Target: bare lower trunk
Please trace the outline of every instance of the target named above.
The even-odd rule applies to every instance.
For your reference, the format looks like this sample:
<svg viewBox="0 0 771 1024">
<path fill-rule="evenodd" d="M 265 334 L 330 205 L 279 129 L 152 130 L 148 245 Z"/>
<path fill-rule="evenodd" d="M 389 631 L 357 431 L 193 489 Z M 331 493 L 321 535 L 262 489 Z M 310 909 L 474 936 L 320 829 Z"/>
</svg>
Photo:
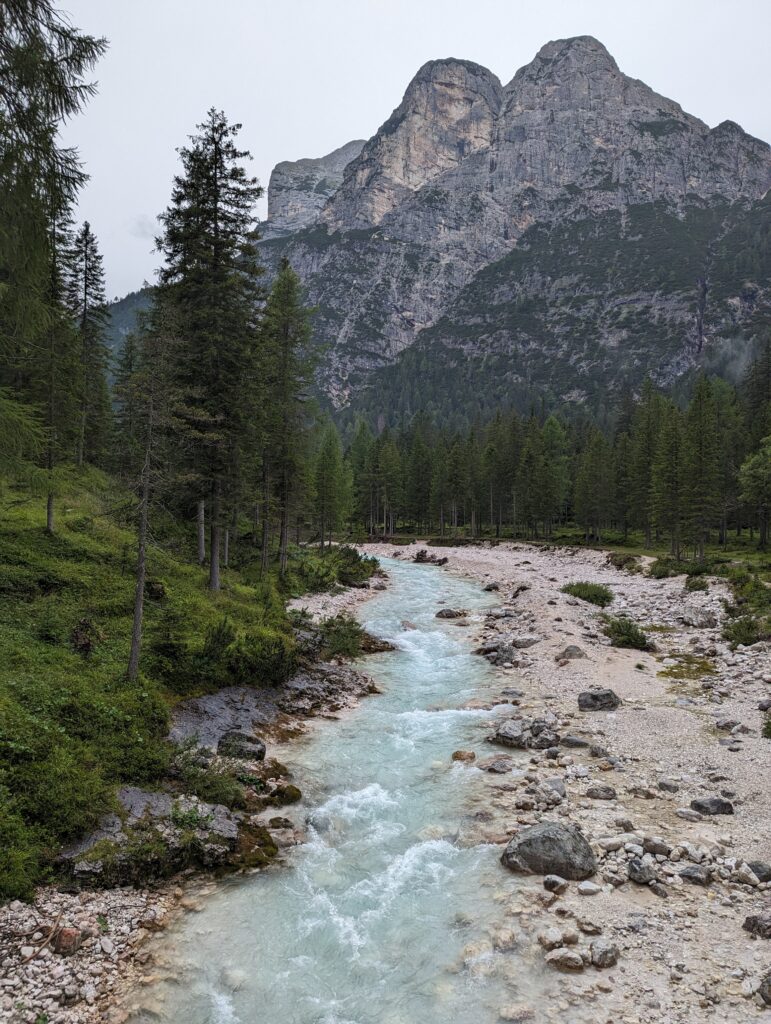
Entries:
<svg viewBox="0 0 771 1024">
<path fill-rule="evenodd" d="M 214 486 L 211 514 L 210 535 L 210 557 L 209 590 L 216 592 L 220 590 L 220 551 L 221 535 L 220 512 L 220 483 L 218 479 Z"/>
<path fill-rule="evenodd" d="M 263 462 L 262 477 L 262 531 L 261 572 L 266 572 L 269 564 L 270 534 L 269 511 L 269 496 L 270 478 L 268 466 Z"/>
<path fill-rule="evenodd" d="M 52 491 L 49 491 L 47 496 L 46 515 L 46 532 L 52 535 L 54 532 L 54 495 Z"/>
<path fill-rule="evenodd" d="M 199 500 L 197 507 L 197 534 L 198 556 L 198 564 L 202 566 L 205 564 L 206 556 L 205 533 L 205 504 L 204 500 Z"/>
<path fill-rule="evenodd" d="M 225 527 L 223 541 L 223 566 L 227 569 L 229 566 L 230 535 L 230 529 Z"/>
<path fill-rule="evenodd" d="M 279 557 L 279 571 L 282 576 L 286 574 L 288 563 L 288 513 L 285 503 L 283 503 L 280 520 Z"/>
</svg>

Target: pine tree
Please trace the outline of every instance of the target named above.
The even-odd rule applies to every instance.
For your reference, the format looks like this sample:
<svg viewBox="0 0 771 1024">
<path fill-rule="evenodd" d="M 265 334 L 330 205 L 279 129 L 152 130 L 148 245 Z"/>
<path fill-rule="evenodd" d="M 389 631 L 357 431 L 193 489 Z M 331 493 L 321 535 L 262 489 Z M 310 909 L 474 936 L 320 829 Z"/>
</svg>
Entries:
<svg viewBox="0 0 771 1024">
<path fill-rule="evenodd" d="M 769 523 L 771 516 L 771 435 L 762 441 L 759 450 L 745 460 L 739 471 L 739 481 L 742 500 L 757 511 L 759 526 L 759 548 L 764 551 L 768 545 Z"/>
<path fill-rule="evenodd" d="M 671 541 L 671 552 L 676 559 L 680 560 L 683 528 L 685 519 L 684 450 L 682 414 L 670 400 L 663 404 L 663 413 L 652 470 L 650 505 L 653 525 L 669 534 Z"/>
<path fill-rule="evenodd" d="M 608 521 L 613 504 L 613 471 L 610 445 L 601 431 L 595 428 L 591 431 L 586 444 L 578 459 L 574 501 L 576 518 L 583 525 L 586 541 L 595 540 L 601 543 L 604 524 Z"/>
<path fill-rule="evenodd" d="M 286 573 L 288 561 L 288 526 L 293 504 L 299 497 L 297 481 L 310 426 L 308 395 L 313 366 L 310 351 L 311 329 L 308 309 L 303 305 L 300 280 L 285 259 L 271 288 L 266 306 L 262 330 L 262 364 L 265 368 L 265 385 L 270 404 L 265 430 L 265 441 L 263 451 L 263 500 L 265 507 L 263 526 L 263 559 L 268 545 L 267 519 L 271 492 L 275 497 L 279 526 L 279 568 L 282 575 Z"/>
<path fill-rule="evenodd" d="M 318 524 L 321 548 L 323 553 L 326 537 L 331 542 L 333 532 L 339 528 L 347 507 L 347 485 L 346 474 L 338 432 L 332 423 L 328 423 L 323 430 L 315 463 L 315 494 L 314 501 L 315 517 Z"/>
<path fill-rule="evenodd" d="M 697 558 L 703 560 L 705 556 L 705 547 L 710 531 L 717 523 L 719 516 L 719 453 L 717 431 L 717 412 L 712 387 L 709 381 L 703 375 L 697 382 L 685 419 L 683 454 L 684 475 L 683 480 L 684 520 L 687 536 L 695 546 Z"/>
<path fill-rule="evenodd" d="M 234 142 L 241 126 L 229 124 L 224 114 L 212 108 L 187 147 L 179 149 L 183 172 L 175 177 L 170 205 L 160 218 L 163 231 L 156 244 L 166 260 L 158 276 L 164 302 L 173 303 L 182 343 L 175 351 L 174 380 L 181 399 L 177 414 L 180 429 L 186 436 L 184 474 L 198 492 L 197 501 L 210 501 L 210 590 L 220 589 L 220 554 L 223 525 L 229 521 L 239 493 L 240 457 L 247 442 L 254 443 L 253 426 L 265 404 L 259 389 L 258 362 L 258 303 L 262 296 L 259 280 L 262 270 L 257 262 L 253 240 L 256 202 L 263 193 L 255 178 L 249 177 L 241 162 L 251 156 Z"/>
<path fill-rule="evenodd" d="M 543 509 L 546 521 L 546 536 L 551 536 L 553 522 L 560 519 L 564 512 L 569 484 L 569 476 L 566 433 L 561 423 L 554 416 L 550 416 L 544 424 L 542 432 L 544 459 L 543 498 Z"/>
<path fill-rule="evenodd" d="M 656 455 L 658 434 L 662 413 L 660 396 L 654 391 L 652 383 L 649 378 L 644 381 L 641 397 L 632 418 L 631 446 L 632 484 L 631 492 L 634 524 L 643 530 L 646 548 L 652 545 L 653 516 L 652 501 L 653 490 L 652 486 L 653 466 Z"/>
<path fill-rule="evenodd" d="M 76 451 L 76 462 L 80 467 L 86 460 L 101 465 L 105 457 L 109 428 L 110 409 L 107 383 L 108 350 L 105 340 L 109 316 L 105 292 L 103 262 L 95 236 L 87 220 L 73 240 L 68 288 L 67 303 L 76 327 L 80 352 L 80 370 L 78 386 L 79 422 Z"/>
</svg>

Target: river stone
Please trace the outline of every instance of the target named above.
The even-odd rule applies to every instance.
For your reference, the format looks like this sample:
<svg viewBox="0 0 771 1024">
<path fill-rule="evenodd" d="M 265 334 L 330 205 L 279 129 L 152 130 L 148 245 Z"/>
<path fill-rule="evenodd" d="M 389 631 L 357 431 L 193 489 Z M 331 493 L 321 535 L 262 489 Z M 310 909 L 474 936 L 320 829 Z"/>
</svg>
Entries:
<svg viewBox="0 0 771 1024">
<path fill-rule="evenodd" d="M 467 613 L 464 609 L 454 609 L 446 608 L 436 612 L 436 618 L 443 619 L 454 619 L 466 617 Z"/>
<path fill-rule="evenodd" d="M 679 621 L 686 625 L 689 625 L 696 628 L 715 628 L 718 624 L 718 620 L 716 615 L 711 610 L 694 605 L 689 605 L 684 608 L 679 617 Z"/>
<path fill-rule="evenodd" d="M 566 660 L 570 660 L 585 659 L 587 656 L 583 650 L 576 645 L 569 645 L 555 655 L 555 660 L 559 661 Z"/>
<path fill-rule="evenodd" d="M 720 797 L 709 797 L 692 800 L 690 805 L 691 809 L 703 815 L 731 815 L 735 812 L 731 802 Z"/>
<path fill-rule="evenodd" d="M 630 880 L 631 881 L 641 885 L 646 885 L 655 880 L 657 876 L 657 872 L 654 864 L 638 857 L 634 857 L 629 862 L 627 866 L 627 873 Z"/>
<path fill-rule="evenodd" d="M 594 784 L 587 789 L 586 796 L 591 799 L 600 800 L 612 800 L 616 799 L 616 791 L 612 786 L 605 784 Z"/>
<path fill-rule="evenodd" d="M 600 938 L 593 941 L 590 946 L 592 964 L 596 967 L 602 969 L 615 966 L 619 957 L 619 949 L 615 944 L 604 938 Z"/>
<path fill-rule="evenodd" d="M 544 877 L 543 882 L 544 887 L 547 891 L 558 894 L 562 894 L 568 887 L 568 883 L 566 879 L 554 874 L 549 874 Z"/>
<path fill-rule="evenodd" d="M 709 886 L 711 879 L 711 871 L 705 866 L 697 864 L 692 864 L 683 869 L 679 874 L 684 880 L 692 884 L 704 886 Z"/>
<path fill-rule="evenodd" d="M 265 757 L 266 747 L 264 743 L 255 737 L 236 731 L 231 731 L 224 734 L 218 742 L 217 751 L 220 756 L 246 760 L 262 761 Z"/>
<path fill-rule="evenodd" d="M 563 970 L 574 971 L 581 971 L 584 967 L 584 963 L 580 954 L 574 950 L 564 947 L 560 947 L 549 952 L 545 955 L 545 960 L 549 965 Z"/>
<path fill-rule="evenodd" d="M 762 1001 L 767 1005 L 771 1005 L 771 972 L 766 974 L 761 983 L 758 993 Z"/>
<path fill-rule="evenodd" d="M 748 862 L 749 867 L 761 883 L 767 882 L 771 882 L 771 864 L 758 860 Z"/>
<path fill-rule="evenodd" d="M 580 710 L 585 711 L 593 711 L 614 710 L 620 706 L 621 700 L 613 690 L 608 688 L 593 688 L 587 691 L 583 691 L 578 694 L 578 705 Z"/>
<path fill-rule="evenodd" d="M 567 735 L 562 737 L 561 742 L 562 746 L 575 749 L 586 748 L 590 746 L 590 742 L 583 738 L 572 735 Z"/>
<path fill-rule="evenodd" d="M 472 751 L 466 750 L 457 750 L 452 753 L 452 760 L 458 762 L 465 762 L 469 763 L 475 761 L 477 755 Z"/>
<path fill-rule="evenodd" d="M 512 871 L 545 875 L 556 874 L 565 879 L 578 881 L 589 877 L 596 872 L 597 866 L 594 854 L 584 835 L 575 825 L 552 822 L 544 822 L 521 830 L 508 844 L 501 858 L 503 864 Z"/>
<path fill-rule="evenodd" d="M 756 915 L 751 915 L 746 918 L 742 926 L 744 930 L 750 934 L 763 939 L 771 939 L 771 908 Z"/>
</svg>

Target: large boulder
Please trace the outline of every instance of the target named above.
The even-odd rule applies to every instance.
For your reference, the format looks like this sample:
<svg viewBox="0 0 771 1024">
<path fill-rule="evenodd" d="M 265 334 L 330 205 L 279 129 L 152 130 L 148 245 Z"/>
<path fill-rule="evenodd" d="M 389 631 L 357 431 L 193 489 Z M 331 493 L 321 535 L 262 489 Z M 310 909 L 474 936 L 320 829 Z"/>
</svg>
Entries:
<svg viewBox="0 0 771 1024">
<path fill-rule="evenodd" d="M 547 749 L 558 746 L 561 736 L 554 730 L 558 719 L 548 711 L 544 718 L 533 719 L 526 717 L 507 719 L 498 726 L 492 738 L 493 742 L 520 749 Z"/>
<path fill-rule="evenodd" d="M 683 624 L 698 628 L 715 628 L 718 624 L 718 619 L 716 614 L 712 610 L 696 605 L 687 605 L 680 614 L 679 619 Z"/>
<path fill-rule="evenodd" d="M 575 825 L 552 822 L 543 822 L 522 830 L 510 841 L 504 851 L 501 859 L 504 866 L 515 872 L 545 875 L 554 874 L 569 880 L 580 880 L 588 878 L 596 872 L 597 866 L 594 854 L 584 835 Z"/>
<path fill-rule="evenodd" d="M 691 809 L 703 815 L 733 815 L 734 809 L 731 802 L 721 797 L 714 796 L 712 797 L 700 798 L 692 800 L 690 805 Z"/>
<path fill-rule="evenodd" d="M 621 705 L 621 700 L 613 690 L 608 688 L 593 688 L 587 691 L 583 691 L 578 694 L 578 706 L 581 711 L 613 711 Z"/>
</svg>

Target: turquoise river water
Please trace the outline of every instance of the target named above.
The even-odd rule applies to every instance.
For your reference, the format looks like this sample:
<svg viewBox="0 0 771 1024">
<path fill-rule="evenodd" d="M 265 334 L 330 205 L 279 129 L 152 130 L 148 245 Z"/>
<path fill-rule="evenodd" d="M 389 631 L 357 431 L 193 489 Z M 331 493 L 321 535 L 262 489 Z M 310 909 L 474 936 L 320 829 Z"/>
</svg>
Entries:
<svg viewBox="0 0 771 1024">
<path fill-rule="evenodd" d="M 467 630 L 434 617 L 442 605 L 477 610 L 491 605 L 491 596 L 473 584 L 434 569 L 385 559 L 392 586 L 362 607 L 367 630 L 396 644 L 397 651 L 368 658 L 363 666 L 383 690 L 337 722 L 318 722 L 281 757 L 290 760 L 305 800 L 291 811 L 306 818 L 309 841 L 289 851 L 283 866 L 224 882 L 204 902 L 202 912 L 185 914 L 163 937 L 164 979 L 143 992 L 135 1021 L 169 1024 L 422 1024 L 493 1024 L 502 1005 L 528 993 L 527 969 L 514 952 L 495 952 L 488 931 L 503 917 L 499 901 L 518 884 L 499 864 L 500 847 L 456 841 L 482 804 L 477 800 L 481 772 L 449 761 L 453 750 L 463 747 L 490 754 L 484 742 L 491 718 L 506 711 L 459 710 L 472 698 L 487 698 L 501 688 L 486 660 L 472 655 Z"/>
</svg>

